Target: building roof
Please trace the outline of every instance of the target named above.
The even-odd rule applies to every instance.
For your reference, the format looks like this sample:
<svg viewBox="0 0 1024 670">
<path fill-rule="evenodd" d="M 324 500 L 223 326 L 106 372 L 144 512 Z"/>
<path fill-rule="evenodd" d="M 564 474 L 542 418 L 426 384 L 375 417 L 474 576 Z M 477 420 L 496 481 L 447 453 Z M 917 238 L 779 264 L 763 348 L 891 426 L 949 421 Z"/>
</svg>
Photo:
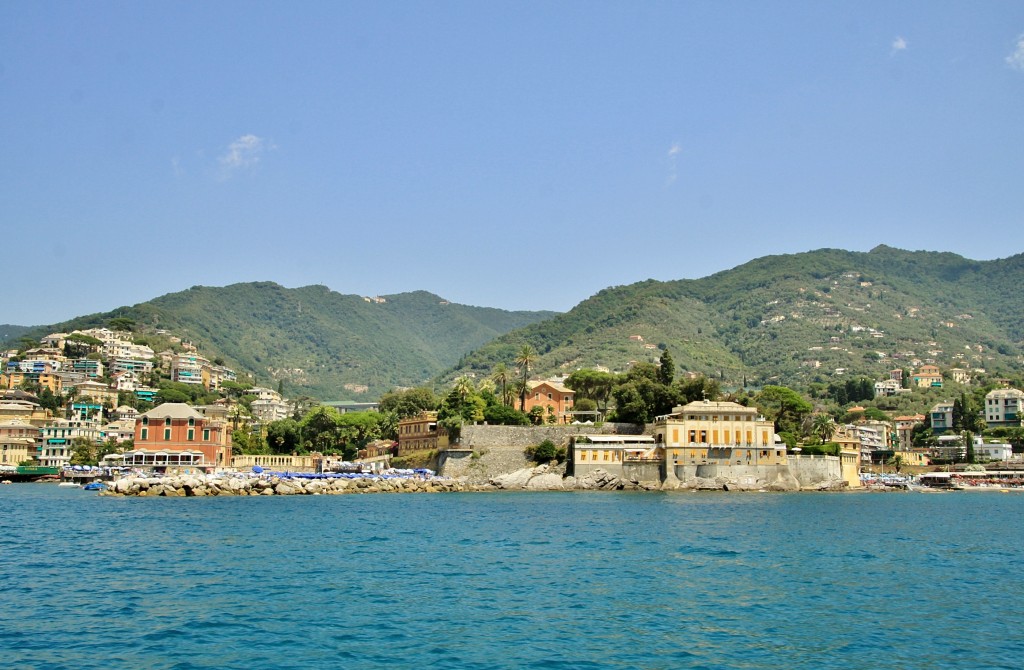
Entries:
<svg viewBox="0 0 1024 670">
<path fill-rule="evenodd" d="M 731 401 L 716 401 L 703 400 L 691 402 L 686 405 L 673 408 L 673 414 L 688 412 L 708 412 L 731 413 L 740 413 L 744 412 L 757 413 L 757 408 L 745 406 Z"/>
<path fill-rule="evenodd" d="M 531 391 L 532 391 L 543 385 L 548 386 L 561 393 L 572 393 L 574 391 L 560 382 L 549 380 L 543 380 L 541 381 L 533 381 L 527 382 Z"/>
<path fill-rule="evenodd" d="M 200 419 L 204 417 L 190 406 L 184 403 L 164 403 L 138 416 L 143 417 L 147 417 L 151 419 L 189 419 L 187 418 Z"/>
</svg>

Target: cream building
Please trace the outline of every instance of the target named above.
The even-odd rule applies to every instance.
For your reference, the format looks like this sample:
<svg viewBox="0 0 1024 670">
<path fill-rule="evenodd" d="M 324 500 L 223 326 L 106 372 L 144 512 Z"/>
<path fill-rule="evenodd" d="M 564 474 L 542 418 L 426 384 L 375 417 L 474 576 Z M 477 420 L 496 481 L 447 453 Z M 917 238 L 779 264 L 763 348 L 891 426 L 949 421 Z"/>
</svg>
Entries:
<svg viewBox="0 0 1024 670">
<path fill-rule="evenodd" d="M 699 477 L 709 478 L 724 474 L 773 479 L 788 463 L 786 445 L 776 442 L 773 423 L 760 415 L 756 408 L 743 406 L 733 402 L 703 400 L 674 408 L 671 414 L 658 417 L 654 425 L 655 443 L 664 449 L 666 478 L 683 480 Z"/>
<path fill-rule="evenodd" d="M 985 397 L 985 404 L 984 408 L 986 424 L 990 427 L 1005 426 L 1021 427 L 1022 410 L 1024 410 L 1024 392 L 1014 388 L 1003 388 L 990 391 Z"/>
</svg>

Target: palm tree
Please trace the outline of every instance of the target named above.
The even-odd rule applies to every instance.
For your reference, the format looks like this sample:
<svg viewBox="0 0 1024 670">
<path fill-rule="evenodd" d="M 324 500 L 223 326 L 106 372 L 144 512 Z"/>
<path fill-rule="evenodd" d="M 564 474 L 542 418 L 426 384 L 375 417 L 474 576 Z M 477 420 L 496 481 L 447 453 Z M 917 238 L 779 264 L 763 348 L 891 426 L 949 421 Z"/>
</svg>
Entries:
<svg viewBox="0 0 1024 670">
<path fill-rule="evenodd" d="M 811 426 L 811 432 L 820 439 L 823 444 L 831 440 L 835 431 L 835 422 L 833 418 L 825 412 L 814 416 Z"/>
<path fill-rule="evenodd" d="M 897 454 L 888 460 L 888 464 L 893 466 L 896 474 L 899 474 L 901 469 L 904 464 L 902 455 Z"/>
<path fill-rule="evenodd" d="M 495 384 L 499 386 L 501 390 L 501 400 L 503 405 L 507 405 L 511 404 L 507 391 L 507 385 L 510 380 L 510 375 L 507 366 L 503 363 L 498 363 L 493 370 L 491 377 Z"/>
<path fill-rule="evenodd" d="M 474 391 L 474 386 L 472 381 L 468 376 L 464 375 L 456 379 L 454 383 L 453 389 L 459 396 L 461 401 L 465 402 L 466 398 Z"/>
<path fill-rule="evenodd" d="M 522 384 L 520 390 L 521 411 L 525 411 L 525 399 L 528 388 L 526 383 L 528 379 L 531 366 L 536 362 L 536 353 L 529 344 L 524 344 L 516 358 L 516 364 L 520 371 L 522 376 Z"/>
<path fill-rule="evenodd" d="M 514 385 L 515 394 L 519 396 L 520 400 L 520 411 L 525 412 L 525 400 L 526 396 L 529 391 L 529 382 L 525 379 L 517 379 Z"/>
</svg>

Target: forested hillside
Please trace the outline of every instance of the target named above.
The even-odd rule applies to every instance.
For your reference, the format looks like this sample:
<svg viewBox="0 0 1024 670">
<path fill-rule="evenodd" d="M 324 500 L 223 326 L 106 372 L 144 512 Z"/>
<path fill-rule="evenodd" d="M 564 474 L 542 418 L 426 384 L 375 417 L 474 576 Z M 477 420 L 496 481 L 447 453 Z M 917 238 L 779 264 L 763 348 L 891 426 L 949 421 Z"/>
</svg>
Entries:
<svg viewBox="0 0 1024 670">
<path fill-rule="evenodd" d="M 17 334 L 39 336 L 52 332 L 107 325 L 111 318 L 123 317 L 135 320 L 138 329 L 164 329 L 193 342 L 206 357 L 220 357 L 236 371 L 254 375 L 258 383 L 275 386 L 282 380 L 288 394 L 306 393 L 321 399 L 374 399 L 392 387 L 422 384 L 457 362 L 461 355 L 508 331 L 553 315 L 549 312 L 516 312 L 453 304 L 425 291 L 386 296 L 380 301 L 369 301 L 360 296 L 340 294 L 321 285 L 290 289 L 271 282 L 237 284 L 225 287 L 197 287 L 103 314 L 95 314 Z"/>
<path fill-rule="evenodd" d="M 1024 279 L 1024 256 L 981 262 L 946 253 L 904 251 L 881 246 L 866 253 L 826 249 L 801 254 L 765 257 L 703 279 L 662 282 L 652 280 L 603 290 L 565 314 L 509 333 L 468 355 L 445 378 L 466 373 L 484 374 L 499 362 L 511 364 L 522 345 L 529 344 L 539 353 L 534 374 L 566 373 L 581 367 L 602 367 L 622 372 L 634 361 L 655 361 L 666 347 L 682 369 L 702 373 L 734 386 L 780 383 L 798 386 L 847 374 L 882 375 L 894 367 L 911 368 L 928 361 L 944 368 L 984 369 L 990 373 L 1020 374 L 1024 329 L 1024 297 L 1018 289 Z"/>
</svg>

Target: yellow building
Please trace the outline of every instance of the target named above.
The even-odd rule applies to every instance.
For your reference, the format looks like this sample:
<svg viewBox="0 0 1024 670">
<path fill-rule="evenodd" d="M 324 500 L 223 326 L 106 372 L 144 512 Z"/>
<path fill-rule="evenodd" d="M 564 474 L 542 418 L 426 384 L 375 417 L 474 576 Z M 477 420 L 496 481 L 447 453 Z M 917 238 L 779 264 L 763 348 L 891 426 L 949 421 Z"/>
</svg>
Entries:
<svg viewBox="0 0 1024 670">
<path fill-rule="evenodd" d="M 48 412 L 37 404 L 31 402 L 18 400 L 5 400 L 0 402 L 0 422 L 16 420 L 22 421 L 40 427 L 50 420 Z"/>
<path fill-rule="evenodd" d="M 851 425 L 837 425 L 831 441 L 840 446 L 840 476 L 851 487 L 861 487 L 860 472 L 862 443 L 855 426 Z"/>
<path fill-rule="evenodd" d="M 100 405 L 107 404 L 111 407 L 117 406 L 118 398 L 118 393 L 117 389 L 103 383 L 90 381 L 86 381 L 75 385 L 74 388 L 76 392 L 75 399 L 79 401 L 91 400 Z"/>
<path fill-rule="evenodd" d="M 787 463 L 786 447 L 775 443 L 774 424 L 758 414 L 757 408 L 743 406 L 733 402 L 703 400 L 674 408 L 671 414 L 657 418 L 654 427 L 655 442 L 664 445 L 668 465 L 696 465 L 712 463 L 723 465 L 783 465 Z"/>
<path fill-rule="evenodd" d="M 414 451 L 446 449 L 449 442 L 447 431 L 437 423 L 437 412 L 426 412 L 417 416 L 401 420 L 398 425 L 398 454 Z"/>
<path fill-rule="evenodd" d="M 38 384 L 40 388 L 48 388 L 53 394 L 60 394 L 62 391 L 62 379 L 57 373 L 44 373 L 8 372 L 0 375 L 0 386 L 10 389 L 22 387 L 26 382 L 30 384 Z"/>
<path fill-rule="evenodd" d="M 39 428 L 23 421 L 14 420 L 0 423 L 0 465 L 16 465 L 35 458 L 36 452 L 36 441 L 41 433 Z"/>
</svg>

